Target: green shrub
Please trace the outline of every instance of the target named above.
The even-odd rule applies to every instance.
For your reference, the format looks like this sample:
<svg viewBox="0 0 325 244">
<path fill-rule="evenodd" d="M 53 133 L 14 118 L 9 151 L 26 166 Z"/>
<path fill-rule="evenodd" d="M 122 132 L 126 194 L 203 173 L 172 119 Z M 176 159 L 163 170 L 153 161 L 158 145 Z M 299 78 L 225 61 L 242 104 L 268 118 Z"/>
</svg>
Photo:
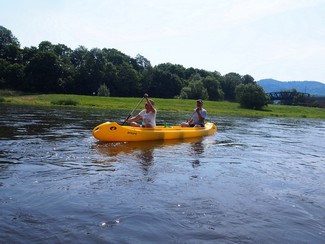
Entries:
<svg viewBox="0 0 325 244">
<path fill-rule="evenodd" d="M 75 106 L 79 103 L 75 100 L 71 99 L 58 99 L 60 100 L 51 101 L 52 104 L 57 105 L 68 105 Z"/>
<path fill-rule="evenodd" d="M 19 91 L 12 90 L 6 89 L 0 89 L 0 96 L 19 96 L 23 94 Z"/>
<path fill-rule="evenodd" d="M 241 84 L 236 87 L 236 101 L 240 103 L 241 107 L 249 109 L 262 109 L 263 107 L 267 105 L 267 97 L 262 87 L 258 85 L 253 83 L 254 84 L 246 84 L 248 85 Z"/>
<path fill-rule="evenodd" d="M 99 87 L 97 92 L 98 96 L 110 96 L 110 92 L 108 86 L 107 88 L 106 84 L 101 84 L 103 85 L 99 85 L 101 86 Z"/>
</svg>

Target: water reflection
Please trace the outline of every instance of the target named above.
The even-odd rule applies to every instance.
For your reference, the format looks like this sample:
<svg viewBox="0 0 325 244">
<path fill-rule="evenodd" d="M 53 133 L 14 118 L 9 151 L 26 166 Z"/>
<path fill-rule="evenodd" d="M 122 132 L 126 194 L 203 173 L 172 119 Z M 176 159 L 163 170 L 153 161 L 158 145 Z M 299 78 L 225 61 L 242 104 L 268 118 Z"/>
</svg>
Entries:
<svg viewBox="0 0 325 244">
<path fill-rule="evenodd" d="M 199 157 L 192 164 L 196 166 L 200 165 L 200 159 L 199 155 L 203 154 L 204 150 L 204 146 L 202 142 L 203 138 L 187 138 L 189 139 L 177 140 L 169 140 L 133 142 L 97 142 L 91 147 L 100 154 L 106 157 L 106 162 L 112 163 L 116 163 L 121 161 L 125 158 L 135 158 L 140 165 L 144 172 L 147 172 L 155 161 L 155 151 L 161 149 L 169 150 L 167 148 L 183 144 L 187 144 L 190 146 L 191 152 L 195 157 Z"/>
<path fill-rule="evenodd" d="M 177 145 L 183 143 L 192 143 L 195 152 L 202 151 L 199 147 L 203 147 L 201 143 L 202 138 L 188 138 L 190 139 L 174 140 L 164 140 L 151 141 L 129 142 L 111 142 L 113 143 L 107 142 L 97 142 L 93 145 L 93 149 L 95 149 L 99 153 L 111 157 L 116 156 L 122 153 L 128 154 L 132 154 L 136 151 L 146 152 L 147 151 L 151 151 L 156 148 L 169 147 Z M 148 154 L 144 154 L 143 157 L 152 160 L 151 156 Z"/>
<path fill-rule="evenodd" d="M 93 146 L 96 151 L 101 154 L 109 158 L 114 158 L 119 161 L 117 157 L 121 154 L 127 154 L 126 157 L 134 156 L 136 158 L 144 172 L 148 171 L 154 160 L 154 149 L 160 147 L 164 145 L 164 141 L 155 141 L 151 142 L 117 142 L 112 143 L 104 142 L 98 142 Z"/>
<path fill-rule="evenodd" d="M 192 147 L 193 151 L 196 155 L 200 155 L 204 153 L 204 147 L 202 141 L 197 141 L 199 142 L 192 143 Z"/>
<path fill-rule="evenodd" d="M 152 148 L 149 149 L 144 151 L 142 150 L 138 156 L 139 161 L 140 159 L 140 163 L 142 166 L 142 168 L 146 173 L 151 165 L 152 165 L 154 157 L 154 149 Z"/>
<path fill-rule="evenodd" d="M 201 140 L 198 141 L 191 144 L 192 154 L 194 154 L 195 158 L 191 163 L 193 168 L 197 167 L 201 165 L 201 156 L 204 152 L 204 148 L 203 141 Z"/>
<path fill-rule="evenodd" d="M 93 146 L 94 149 L 99 153 L 109 157 L 113 157 L 117 156 L 122 153 L 127 154 L 132 154 L 137 151 L 141 151 L 143 152 L 151 150 L 156 147 L 158 147 L 164 144 L 164 142 L 163 141 L 159 141 L 147 142 L 143 141 L 145 142 L 111 142 L 113 143 L 107 142 L 96 142 Z"/>
</svg>

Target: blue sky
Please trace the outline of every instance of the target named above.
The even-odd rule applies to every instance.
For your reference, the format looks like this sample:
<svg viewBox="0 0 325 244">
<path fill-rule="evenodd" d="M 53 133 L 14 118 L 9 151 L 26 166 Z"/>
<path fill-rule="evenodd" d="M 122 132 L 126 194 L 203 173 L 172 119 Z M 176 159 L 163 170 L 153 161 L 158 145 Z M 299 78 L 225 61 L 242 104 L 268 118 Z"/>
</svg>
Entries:
<svg viewBox="0 0 325 244">
<path fill-rule="evenodd" d="M 223 75 L 233 71 L 242 75 L 249 74 L 257 80 L 267 78 L 272 78 L 283 81 L 304 80 L 325 82 L 325 0 L 118 0 L 0 0 L 0 25 L 12 31 L 13 35 L 17 37 L 22 47 L 38 46 L 41 41 L 49 41 L 55 44 L 62 43 L 73 49 L 81 45 L 89 49 L 94 48 L 115 48 L 129 56 L 134 57 L 139 53 L 146 58 L 154 65 L 169 62 L 175 64 L 180 64 L 187 68 L 191 67 L 213 71 L 218 71 Z"/>
</svg>

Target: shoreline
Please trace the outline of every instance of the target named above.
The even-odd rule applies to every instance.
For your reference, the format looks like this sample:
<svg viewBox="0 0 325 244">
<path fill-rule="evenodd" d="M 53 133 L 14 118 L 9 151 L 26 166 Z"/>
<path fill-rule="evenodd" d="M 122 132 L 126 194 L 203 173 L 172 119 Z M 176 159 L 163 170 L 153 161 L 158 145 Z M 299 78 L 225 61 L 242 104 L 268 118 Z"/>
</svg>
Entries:
<svg viewBox="0 0 325 244">
<path fill-rule="evenodd" d="M 108 97 L 90 96 L 78 95 L 56 94 L 42 94 L 38 95 L 6 96 L 2 96 L 1 103 L 6 104 L 41 106 L 50 106 L 54 107 L 61 106 L 79 108 L 96 109 L 125 110 L 132 110 L 141 99 L 142 98 L 118 97 Z M 239 103 L 228 102 L 224 101 L 204 101 L 204 107 L 210 115 L 223 116 L 252 117 L 281 117 L 304 118 L 310 118 L 325 119 L 325 109 L 309 107 L 298 106 L 276 105 L 270 104 L 262 110 L 253 110 L 241 108 Z M 154 98 L 157 110 L 169 112 L 190 112 L 194 109 L 196 100 L 169 99 L 159 98 Z M 139 108 L 141 108 L 141 103 Z"/>
</svg>

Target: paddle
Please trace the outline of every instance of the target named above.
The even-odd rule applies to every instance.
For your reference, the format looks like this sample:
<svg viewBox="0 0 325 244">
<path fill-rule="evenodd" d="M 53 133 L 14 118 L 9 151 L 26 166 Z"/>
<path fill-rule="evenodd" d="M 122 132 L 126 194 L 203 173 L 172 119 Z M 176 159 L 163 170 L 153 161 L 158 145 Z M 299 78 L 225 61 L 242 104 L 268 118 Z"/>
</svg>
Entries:
<svg viewBox="0 0 325 244">
<path fill-rule="evenodd" d="M 127 120 L 131 117 L 133 113 L 138 107 L 143 100 L 144 98 L 143 96 L 136 106 L 124 121 L 122 124 L 123 126 Z"/>
</svg>

